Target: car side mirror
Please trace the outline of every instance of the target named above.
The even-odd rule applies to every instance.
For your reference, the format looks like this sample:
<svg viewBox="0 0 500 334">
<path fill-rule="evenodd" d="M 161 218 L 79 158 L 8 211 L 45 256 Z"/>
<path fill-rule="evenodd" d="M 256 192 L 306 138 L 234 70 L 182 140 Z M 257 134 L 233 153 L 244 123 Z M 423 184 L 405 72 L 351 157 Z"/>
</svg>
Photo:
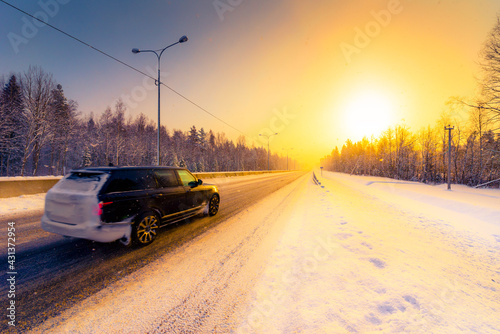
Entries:
<svg viewBox="0 0 500 334">
<path fill-rule="evenodd" d="M 192 181 L 188 183 L 189 186 L 193 188 L 198 186 L 201 185 L 202 185 L 203 181 L 200 179 L 196 180 L 198 181 Z"/>
</svg>

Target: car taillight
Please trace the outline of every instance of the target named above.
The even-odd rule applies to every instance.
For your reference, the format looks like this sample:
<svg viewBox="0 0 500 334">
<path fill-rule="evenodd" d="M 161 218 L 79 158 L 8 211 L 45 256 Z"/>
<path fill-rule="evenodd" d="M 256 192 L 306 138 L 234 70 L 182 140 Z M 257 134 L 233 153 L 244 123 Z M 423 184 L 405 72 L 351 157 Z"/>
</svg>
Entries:
<svg viewBox="0 0 500 334">
<path fill-rule="evenodd" d="M 97 215 L 99 215 L 99 216 L 103 214 L 103 208 L 108 205 L 112 204 L 114 202 L 101 202 L 103 201 L 99 202 L 98 206 Z"/>
</svg>

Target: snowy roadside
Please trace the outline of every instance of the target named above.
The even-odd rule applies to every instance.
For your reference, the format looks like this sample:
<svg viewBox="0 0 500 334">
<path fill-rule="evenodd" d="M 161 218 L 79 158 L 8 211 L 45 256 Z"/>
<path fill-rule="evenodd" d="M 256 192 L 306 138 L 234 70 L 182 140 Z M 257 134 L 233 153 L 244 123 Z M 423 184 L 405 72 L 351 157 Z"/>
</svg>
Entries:
<svg viewBox="0 0 500 334">
<path fill-rule="evenodd" d="M 327 184 L 332 181 L 338 182 L 390 204 L 398 209 L 438 221 L 445 222 L 441 227 L 456 231 L 465 233 L 469 236 L 475 235 L 486 239 L 500 241 L 500 189 L 477 189 L 461 185 L 452 185 L 451 191 L 447 190 L 447 184 L 435 185 L 429 185 L 416 182 L 402 181 L 386 178 L 366 176 L 353 176 L 341 173 L 323 172 L 323 177 L 319 176 L 321 173 L 315 172 L 319 179 Z"/>
<path fill-rule="evenodd" d="M 487 243 L 470 235 L 451 235 L 440 229 L 441 224 L 452 224 L 448 219 L 435 218 L 433 210 L 427 217 L 425 209 L 417 202 L 409 200 L 411 191 L 395 186 L 381 192 L 373 191 L 365 184 L 376 181 L 385 181 L 377 178 L 353 178 L 343 174 L 324 174 L 321 186 L 309 186 L 301 196 L 302 204 L 295 208 L 286 230 L 278 246 L 269 256 L 265 270 L 255 287 L 244 318 L 238 329 L 237 333 L 370 333 L 374 332 L 391 333 L 495 333 L 500 332 L 500 270 L 500 235 L 497 240 L 490 238 Z M 492 202 L 483 204 L 493 211 L 487 224 L 499 222 L 500 206 Z M 469 219 L 470 213 L 463 210 L 451 219 L 460 218 L 461 222 L 469 222 L 468 231 L 474 231 L 476 221 Z M 437 187 L 424 191 L 427 201 L 434 203 L 444 190 Z M 467 203 L 466 195 L 460 194 L 455 203 Z M 471 191 L 474 197 L 486 193 Z M 454 199 L 444 195 L 450 202 Z"/>
<path fill-rule="evenodd" d="M 0 198 L 0 216 L 15 215 L 23 213 L 28 213 L 43 210 L 44 205 L 45 201 L 45 193 L 38 193 L 40 194 L 27 195 L 23 195 L 16 197 Z"/>
</svg>

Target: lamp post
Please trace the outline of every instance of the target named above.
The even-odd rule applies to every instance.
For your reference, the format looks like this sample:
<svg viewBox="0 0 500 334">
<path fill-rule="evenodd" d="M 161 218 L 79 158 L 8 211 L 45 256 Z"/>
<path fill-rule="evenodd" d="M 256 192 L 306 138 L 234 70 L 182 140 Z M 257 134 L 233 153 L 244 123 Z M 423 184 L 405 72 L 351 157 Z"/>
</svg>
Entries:
<svg viewBox="0 0 500 334">
<path fill-rule="evenodd" d="M 158 88 L 158 118 L 157 141 L 157 165 L 160 165 L 160 88 L 161 84 L 160 75 L 160 64 L 161 64 L 160 60 L 163 53 L 166 49 L 171 47 L 177 44 L 186 42 L 188 40 L 187 36 L 182 36 L 178 41 L 165 47 L 165 48 L 157 50 L 141 50 L 136 48 L 132 49 L 132 53 L 136 54 L 143 52 L 150 52 L 154 53 L 157 57 L 158 63 L 157 67 L 158 69 L 158 77 L 156 81 L 155 79 L 155 83 Z"/>
<path fill-rule="evenodd" d="M 275 134 L 267 135 L 259 134 L 259 136 L 262 136 L 267 138 L 268 142 L 268 172 L 270 169 L 270 164 L 269 166 L 270 156 L 270 152 L 269 147 L 270 137 L 275 136 L 273 135 L 278 135 L 278 133 L 273 133 Z"/>
</svg>

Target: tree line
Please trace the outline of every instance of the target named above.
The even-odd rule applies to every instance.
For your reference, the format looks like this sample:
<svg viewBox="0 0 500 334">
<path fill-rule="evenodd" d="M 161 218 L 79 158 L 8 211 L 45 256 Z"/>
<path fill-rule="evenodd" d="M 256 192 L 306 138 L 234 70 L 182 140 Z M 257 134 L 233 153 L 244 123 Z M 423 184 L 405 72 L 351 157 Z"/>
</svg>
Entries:
<svg viewBox="0 0 500 334">
<path fill-rule="evenodd" d="M 321 163 L 328 170 L 354 174 L 379 176 L 431 183 L 441 183 L 447 179 L 448 164 L 448 150 L 451 155 L 451 182 L 473 186 L 485 184 L 498 187 L 500 183 L 500 19 L 498 15 L 496 24 L 488 36 L 481 52 L 480 94 L 471 99 L 455 97 L 449 99 L 446 110 L 442 114 L 435 126 L 424 128 L 415 133 L 406 125 L 402 124 L 389 128 L 377 138 L 365 138 L 357 143 L 347 140 L 340 150 L 337 146 Z M 450 125 L 454 128 L 451 132 L 451 147 L 449 147 L 449 132 L 444 129 Z"/>
<path fill-rule="evenodd" d="M 411 132 L 408 126 L 401 124 L 387 130 L 378 138 L 366 139 L 356 142 L 347 140 L 340 150 L 336 147 L 331 154 L 324 158 L 321 163 L 328 170 L 359 175 L 368 175 L 386 177 L 403 180 L 409 180 L 427 183 L 441 183 L 446 181 L 448 166 L 448 132 L 441 125 L 425 128 L 416 133 Z M 473 131 L 472 124 L 463 124 L 455 126 L 452 132 L 451 157 L 451 182 L 473 186 L 483 184 L 495 180 L 500 181 L 500 136 L 496 135 L 491 129 L 481 133 Z"/>
<path fill-rule="evenodd" d="M 56 83 L 51 74 L 36 66 L 31 66 L 23 73 L 0 77 L 0 129 L 0 176 L 35 175 L 61 175 L 70 169 L 90 166 L 121 165 L 125 166 L 148 165 L 155 165 L 157 157 L 157 125 L 142 113 L 136 117 L 126 116 L 126 106 L 120 99 L 113 108 L 109 107 L 98 116 L 92 114 L 83 116 L 78 110 L 78 104 L 65 96 L 62 86 Z M 192 126 L 188 131 L 174 130 L 169 132 L 165 126 L 161 126 L 160 165 L 185 167 L 195 172 L 211 171 L 209 172 L 252 170 L 266 170 L 268 165 L 268 152 L 265 148 L 247 145 L 245 137 L 241 135 L 235 142 L 227 138 L 224 133 L 216 133 Z M 276 153 L 269 156 L 270 169 L 286 169 L 292 162 Z"/>
</svg>

